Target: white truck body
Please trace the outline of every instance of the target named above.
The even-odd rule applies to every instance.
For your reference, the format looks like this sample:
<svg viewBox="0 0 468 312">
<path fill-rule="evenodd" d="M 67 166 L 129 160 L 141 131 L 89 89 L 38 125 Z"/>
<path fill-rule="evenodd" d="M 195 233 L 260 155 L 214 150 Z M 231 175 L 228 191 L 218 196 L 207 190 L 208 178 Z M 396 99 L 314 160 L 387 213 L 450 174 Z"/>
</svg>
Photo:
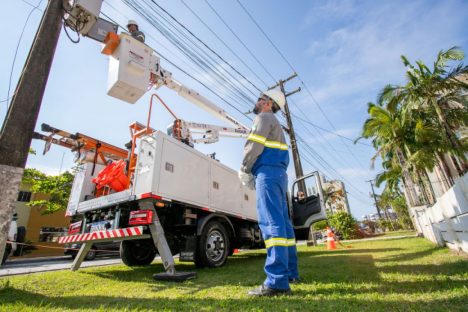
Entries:
<svg viewBox="0 0 468 312">
<path fill-rule="evenodd" d="M 158 131 L 141 139 L 139 146 L 138 157 L 132 189 L 88 200 L 85 200 L 86 195 L 91 195 L 94 188 L 91 172 L 92 163 L 85 167 L 75 178 L 66 215 L 71 216 L 133 199 L 149 193 L 160 196 L 166 200 L 182 202 L 212 212 L 218 212 L 242 219 L 257 221 L 256 202 L 255 191 L 243 186 L 238 179 L 237 172 L 216 160 L 177 140 L 161 132 Z M 97 165 L 94 176 L 99 172 L 102 166 Z"/>
<path fill-rule="evenodd" d="M 133 195 L 148 193 L 155 194 L 171 200 L 175 200 L 206 209 L 212 212 L 220 212 L 244 219 L 257 221 L 255 191 L 244 186 L 240 183 L 237 172 L 197 150 L 158 131 L 154 135 L 143 138 L 139 145 L 138 159 L 133 186 Z"/>
</svg>

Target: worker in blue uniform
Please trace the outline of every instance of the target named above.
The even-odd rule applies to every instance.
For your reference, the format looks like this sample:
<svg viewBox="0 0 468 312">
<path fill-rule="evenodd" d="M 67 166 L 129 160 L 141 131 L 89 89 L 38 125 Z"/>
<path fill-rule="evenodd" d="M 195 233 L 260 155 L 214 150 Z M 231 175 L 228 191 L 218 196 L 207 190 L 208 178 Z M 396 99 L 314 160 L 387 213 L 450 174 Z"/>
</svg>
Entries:
<svg viewBox="0 0 468 312">
<path fill-rule="evenodd" d="M 276 89 L 272 89 L 262 93 L 255 106 L 254 112 L 256 117 L 244 148 L 244 156 L 239 175 L 242 184 L 251 188 L 256 188 L 257 208 L 260 229 L 267 249 L 267 257 L 264 269 L 267 277 L 263 284 L 257 288 L 249 291 L 249 295 L 256 296 L 268 296 L 292 293 L 289 284 L 299 280 L 297 265 L 297 255 L 294 231 L 289 216 L 286 197 L 288 180 L 286 171 L 289 163 L 289 157 L 288 148 L 282 128 L 274 114 L 283 108 L 286 102 L 284 93 Z"/>
</svg>

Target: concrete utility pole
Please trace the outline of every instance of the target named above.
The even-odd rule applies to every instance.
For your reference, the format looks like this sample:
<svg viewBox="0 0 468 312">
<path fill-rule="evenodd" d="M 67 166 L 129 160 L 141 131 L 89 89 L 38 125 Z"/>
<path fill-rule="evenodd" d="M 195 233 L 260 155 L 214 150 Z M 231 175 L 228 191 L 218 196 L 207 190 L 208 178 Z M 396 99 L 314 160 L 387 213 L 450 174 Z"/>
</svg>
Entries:
<svg viewBox="0 0 468 312">
<path fill-rule="evenodd" d="M 370 181 L 366 181 L 370 183 L 375 204 L 379 218 L 380 219 L 382 218 L 379 206 L 378 205 L 377 199 L 374 190 L 373 180 L 368 180 Z"/>
<path fill-rule="evenodd" d="M 8 232 L 15 209 L 15 203 L 27 158 L 33 134 L 56 48 L 62 25 L 62 0 L 50 0 L 44 13 L 25 64 L 0 134 L 0 260 L 3 256 Z"/>
<path fill-rule="evenodd" d="M 286 99 L 285 108 L 284 106 L 285 115 L 287 122 L 288 129 L 286 129 L 290 137 L 291 146 L 296 176 L 296 178 L 300 178 L 304 175 L 296 139 L 293 125 L 289 108 L 287 101 L 287 97 L 300 91 L 302 91 L 300 87 L 293 91 L 288 93 L 285 92 L 284 86 L 286 82 L 298 76 L 296 72 L 285 80 L 280 80 L 277 84 L 269 88 L 270 90 L 279 86 L 281 90 L 285 95 Z M 304 192 L 304 194 L 307 194 L 306 189 L 305 183 L 306 182 L 302 181 L 298 183 L 298 190 Z"/>
</svg>

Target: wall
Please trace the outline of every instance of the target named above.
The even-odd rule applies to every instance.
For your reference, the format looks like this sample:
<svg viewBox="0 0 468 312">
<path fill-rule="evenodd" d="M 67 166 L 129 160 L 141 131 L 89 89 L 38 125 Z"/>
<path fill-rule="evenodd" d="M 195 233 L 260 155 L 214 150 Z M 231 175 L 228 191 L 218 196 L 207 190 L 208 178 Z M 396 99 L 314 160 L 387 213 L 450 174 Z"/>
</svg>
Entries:
<svg viewBox="0 0 468 312">
<path fill-rule="evenodd" d="M 53 242 L 39 242 L 40 232 L 42 227 L 57 227 L 68 228 L 70 222 L 70 218 L 65 216 L 65 211 L 59 211 L 52 214 L 42 215 L 42 209 L 35 207 L 30 207 L 24 202 L 16 202 L 16 210 L 18 214 L 18 226 L 26 226 L 26 235 L 25 240 L 34 245 L 42 245 L 54 248 L 45 248 L 41 247 L 25 254 L 20 258 L 29 257 L 56 256 L 63 255 L 63 245 Z M 30 200 L 37 200 L 46 199 L 47 197 L 41 194 L 33 194 Z M 23 186 L 20 190 L 28 190 L 28 187 Z"/>
<path fill-rule="evenodd" d="M 424 237 L 441 246 L 447 245 L 451 249 L 468 253 L 468 174 L 456 180 L 454 186 L 437 199 L 436 203 L 430 207 L 423 206 L 419 207 L 414 207 L 410 209 L 410 213 L 413 220 L 418 231 L 424 235 Z"/>
</svg>

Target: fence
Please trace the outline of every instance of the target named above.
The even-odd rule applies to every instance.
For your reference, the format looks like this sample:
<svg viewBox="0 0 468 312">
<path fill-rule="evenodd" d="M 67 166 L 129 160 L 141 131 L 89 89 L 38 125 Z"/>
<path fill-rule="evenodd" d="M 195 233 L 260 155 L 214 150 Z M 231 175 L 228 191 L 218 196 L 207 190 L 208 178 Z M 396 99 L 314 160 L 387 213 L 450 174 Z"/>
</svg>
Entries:
<svg viewBox="0 0 468 312">
<path fill-rule="evenodd" d="M 463 251 L 468 253 L 468 174 L 456 180 L 454 186 L 442 195 L 438 197 L 435 204 L 430 207 L 424 206 L 410 208 L 410 213 L 413 220 L 418 231 L 423 234 L 425 238 L 441 246 L 447 245 L 448 247 L 457 251 Z"/>
</svg>

